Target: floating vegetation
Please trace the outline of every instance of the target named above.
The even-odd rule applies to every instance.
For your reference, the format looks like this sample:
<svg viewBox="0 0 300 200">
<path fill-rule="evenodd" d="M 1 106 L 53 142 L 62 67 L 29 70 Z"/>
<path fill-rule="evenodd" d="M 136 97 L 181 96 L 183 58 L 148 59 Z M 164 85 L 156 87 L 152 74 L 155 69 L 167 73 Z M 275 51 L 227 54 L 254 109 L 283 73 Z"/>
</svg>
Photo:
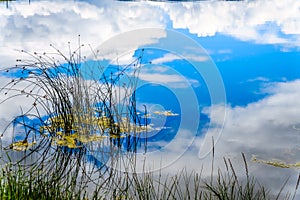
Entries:
<svg viewBox="0 0 300 200">
<path fill-rule="evenodd" d="M 139 125 L 132 123 L 128 123 L 128 118 L 122 118 L 122 121 L 119 123 L 112 123 L 112 120 L 105 116 L 98 117 L 96 116 L 81 116 L 83 115 L 75 116 L 68 115 L 63 117 L 59 116 L 52 117 L 48 120 L 50 125 L 40 126 L 40 133 L 46 137 L 49 137 L 52 141 L 52 145 L 61 146 L 65 146 L 69 148 L 79 148 L 83 145 L 79 143 L 100 142 L 107 138 L 111 138 L 115 139 L 120 138 L 125 138 L 129 134 L 133 132 L 136 133 L 140 133 L 152 130 L 154 129 L 149 125 Z M 64 128 L 69 121 L 72 121 L 69 131 L 64 130 Z M 111 134 L 110 130 L 113 128 L 118 128 L 118 134 Z M 94 134 L 91 132 L 98 132 Z"/>
<path fill-rule="evenodd" d="M 29 149 L 37 143 L 34 141 L 31 143 L 30 143 L 26 140 L 22 140 L 24 141 L 18 141 L 11 144 L 10 144 L 8 148 L 16 151 L 24 151 Z"/>
<path fill-rule="evenodd" d="M 89 130 L 84 130 L 88 127 L 93 127 L 97 130 L 99 130 L 101 135 L 103 135 L 108 132 L 112 128 L 117 128 L 119 133 L 127 133 L 134 132 L 138 133 L 143 132 L 147 130 L 151 130 L 151 126 L 138 125 L 133 123 L 129 123 L 127 118 L 122 118 L 121 122 L 117 123 L 105 116 L 98 117 L 94 116 L 84 115 L 86 116 L 78 115 L 68 115 L 64 116 L 56 116 L 49 119 L 51 125 L 40 126 L 40 133 L 45 134 L 48 132 L 55 132 L 55 130 L 62 130 L 65 134 L 67 131 L 63 128 L 67 126 L 66 122 L 70 127 L 70 131 L 76 132 L 77 134 L 82 135 L 90 134 Z M 61 135 L 62 131 L 55 133 Z"/>
<path fill-rule="evenodd" d="M 172 116 L 178 116 L 179 114 L 178 113 L 174 113 L 171 111 L 154 111 L 153 113 L 157 115 Z"/>
<path fill-rule="evenodd" d="M 65 146 L 69 148 L 78 148 L 82 147 L 82 145 L 78 145 L 78 143 L 85 144 L 83 143 L 95 142 L 99 142 L 103 141 L 104 138 L 107 138 L 107 136 L 102 136 L 94 134 L 95 135 L 79 135 L 75 133 L 75 134 L 66 135 L 62 135 L 59 137 L 51 137 L 52 143 L 52 145 L 61 146 Z M 121 135 L 120 137 L 122 137 Z"/>
<path fill-rule="evenodd" d="M 253 162 L 265 164 L 270 165 L 275 167 L 284 168 L 300 168 L 300 162 L 295 163 L 291 164 L 292 163 L 287 163 L 283 161 L 275 159 L 269 160 L 265 160 L 257 159 L 256 156 L 252 156 L 252 160 Z"/>
</svg>

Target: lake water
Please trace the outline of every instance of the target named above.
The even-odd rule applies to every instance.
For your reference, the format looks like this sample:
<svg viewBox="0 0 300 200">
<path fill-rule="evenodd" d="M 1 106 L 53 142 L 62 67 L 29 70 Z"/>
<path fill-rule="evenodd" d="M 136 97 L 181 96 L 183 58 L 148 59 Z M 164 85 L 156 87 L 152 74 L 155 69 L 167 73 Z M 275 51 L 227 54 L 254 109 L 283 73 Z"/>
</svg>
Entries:
<svg viewBox="0 0 300 200">
<path fill-rule="evenodd" d="M 15 65 L 18 58 L 35 60 L 19 50 L 42 53 L 46 51 L 49 57 L 58 55 L 56 49 L 69 56 L 80 44 L 84 44 L 76 54 L 73 61 L 80 63 L 80 72 L 84 81 L 99 80 L 105 75 L 115 74 L 121 69 L 126 75 L 116 78 L 115 98 L 124 99 L 124 88 L 131 88 L 128 94 L 132 95 L 134 91 L 138 115 L 149 125 L 147 132 L 147 154 L 143 153 L 144 147 L 140 147 L 139 160 L 146 158 L 153 169 L 161 169 L 165 172 L 174 173 L 185 167 L 190 170 L 200 171 L 203 167 L 205 175 L 210 175 L 212 137 L 215 143 L 215 166 L 224 167 L 223 157 L 230 158 L 240 175 L 244 174 L 241 153 L 245 153 L 251 174 L 273 191 L 278 191 L 288 177 L 291 177 L 285 189 L 292 192 L 298 179 L 300 156 L 300 106 L 299 102 L 300 74 L 300 24 L 299 17 L 300 2 L 291 0 L 251 1 L 169 1 L 165 2 L 147 1 L 109 1 L 83 0 L 81 1 L 29 1 L 17 1 L 0 4 L 0 40 L 1 70 Z M 13 118 L 31 109 L 33 104 L 32 99 L 21 96 L 5 101 L 6 95 L 0 94 L 0 117 L 1 133 Z M 22 71 L 14 70 L 9 72 L 3 70 L 0 75 L 0 83 L 2 88 L 7 83 L 25 76 Z M 18 140 L 24 139 L 21 129 L 16 131 L 16 135 L 11 135 L 11 126 L 1 138 L 3 144 L 9 145 L 13 139 Z M 28 92 L 26 85 L 16 85 L 18 92 Z M 26 119 L 26 123 L 34 124 L 39 122 L 34 117 Z M 287 168 L 275 167 L 273 163 L 283 163 Z M 40 114 L 44 121 L 50 118 L 44 112 Z M 59 62 L 64 65 L 64 60 L 58 56 Z M 90 153 L 96 160 L 97 154 Z M 117 105 L 120 112 L 124 109 Z M 94 66 L 102 66 L 100 70 Z"/>
</svg>

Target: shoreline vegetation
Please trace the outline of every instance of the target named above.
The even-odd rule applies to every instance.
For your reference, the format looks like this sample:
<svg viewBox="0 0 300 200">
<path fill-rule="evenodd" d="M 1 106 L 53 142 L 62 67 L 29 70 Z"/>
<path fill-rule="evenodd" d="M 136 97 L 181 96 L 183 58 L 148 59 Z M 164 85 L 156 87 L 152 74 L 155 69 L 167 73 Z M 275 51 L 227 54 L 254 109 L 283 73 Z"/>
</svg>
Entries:
<svg viewBox="0 0 300 200">
<path fill-rule="evenodd" d="M 139 200 L 150 199 L 200 199 L 211 200 L 218 199 L 223 200 L 227 199 L 268 200 L 294 199 L 299 186 L 300 176 L 295 184 L 295 190 L 288 193 L 283 192 L 288 180 L 288 179 L 282 184 L 282 188 L 276 194 L 268 188 L 260 184 L 256 179 L 248 173 L 248 168 L 244 153 L 242 153 L 242 159 L 245 165 L 244 177 L 237 177 L 238 173 L 229 159 L 224 158 L 224 162 L 225 168 L 217 168 L 217 174 L 214 174 L 212 169 L 211 177 L 202 177 L 202 173 L 190 172 L 184 169 L 179 170 L 177 174 L 164 176 L 160 172 L 149 172 L 135 173 L 132 163 L 126 167 L 132 167 L 131 172 L 122 172 L 117 170 L 111 171 L 106 171 L 107 177 L 99 176 L 102 172 L 91 171 L 89 179 L 83 180 L 82 173 L 79 169 L 73 170 L 71 166 L 65 166 L 69 170 L 60 175 L 57 170 L 49 174 L 45 174 L 44 168 L 30 167 L 23 165 L 15 165 L 11 163 L 6 163 L 0 173 L 0 198 L 3 199 L 64 199 L 112 199 L 117 200 L 126 199 Z"/>
<path fill-rule="evenodd" d="M 239 178 L 230 159 L 224 158 L 224 168 L 218 168 L 216 174 L 214 167 L 214 147 L 212 154 L 211 177 L 203 177 L 202 173 L 190 172 L 184 169 L 180 170 L 177 174 L 163 176 L 161 171 L 157 172 L 145 171 L 139 174 L 136 170 L 136 153 L 142 151 L 147 153 L 147 132 L 151 127 L 147 118 L 148 114 L 146 106 L 142 111 L 137 109 L 135 92 L 140 68 L 143 64 L 143 48 L 139 52 L 140 56 L 127 65 L 110 67 L 102 66 L 97 62 L 90 62 L 81 53 L 82 45 L 79 38 L 79 47 L 74 51 L 69 51 L 66 55 L 54 47 L 54 53 L 23 52 L 26 58 L 17 60 L 18 65 L 0 71 L 1 75 L 11 80 L 0 89 L 0 94 L 7 97 L 1 103 L 7 103 L 18 98 L 24 98 L 33 104 L 26 109 L 21 107 L 21 114 L 13 119 L 7 126 L 3 135 L 11 137 L 10 142 L 1 139 L 0 199 L 8 199 L 142 199 L 261 199 L 294 199 L 299 186 L 300 176 L 295 184 L 295 191 L 284 195 L 283 190 L 287 182 L 282 184 L 282 188 L 274 197 L 268 188 L 259 184 L 257 180 L 249 174 L 245 155 L 242 153 L 241 159 L 244 163 L 245 175 L 243 179 Z M 96 61 L 99 51 L 92 51 Z M 121 162 L 125 167 L 125 171 L 120 170 Z M 167 116 L 175 114 L 168 112 L 163 114 Z"/>
</svg>

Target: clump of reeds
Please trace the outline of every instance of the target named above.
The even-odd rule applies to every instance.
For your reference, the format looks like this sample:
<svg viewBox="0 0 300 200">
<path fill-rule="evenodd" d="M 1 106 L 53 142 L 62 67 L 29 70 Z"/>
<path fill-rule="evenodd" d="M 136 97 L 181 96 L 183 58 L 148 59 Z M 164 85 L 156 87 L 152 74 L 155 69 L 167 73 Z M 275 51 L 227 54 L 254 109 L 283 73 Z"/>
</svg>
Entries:
<svg viewBox="0 0 300 200">
<path fill-rule="evenodd" d="M 80 53 L 84 45 L 79 43 L 78 48 L 65 54 L 54 47 L 54 53 L 22 52 L 28 57 L 24 59 L 17 59 L 18 64 L 14 67 L 10 67 L 1 71 L 1 74 L 7 77 L 11 77 L 11 81 L 0 89 L 1 94 L 7 97 L 0 104 L 18 97 L 30 98 L 33 104 L 27 110 L 21 109 L 21 114 L 15 118 L 7 127 L 13 126 L 13 133 L 10 144 L 1 148 L 4 161 L 16 166 L 22 166 L 22 173 L 28 173 L 32 175 L 32 184 L 36 184 L 43 180 L 46 185 L 56 185 L 70 191 L 75 191 L 74 187 L 79 185 L 80 189 L 87 187 L 91 183 L 100 184 L 114 174 L 113 166 L 110 168 L 104 165 L 108 159 L 114 157 L 113 161 L 117 162 L 118 154 L 124 147 L 126 152 L 134 153 L 141 144 L 139 140 L 139 133 L 146 130 L 137 113 L 135 98 L 136 77 L 141 64 L 142 55 L 127 65 L 117 67 L 117 69 L 99 65 L 97 61 L 90 62 Z M 90 74 L 83 74 L 82 67 L 92 67 Z M 118 81 L 126 75 L 128 81 L 121 86 Z M 95 162 L 102 163 L 92 167 L 86 167 Z M 102 73 L 93 75 L 93 70 Z M 31 123 L 31 119 L 35 119 L 35 123 Z M 2 134 L 10 134 L 5 132 Z"/>
<path fill-rule="evenodd" d="M 124 173 L 109 184 L 106 195 L 110 197 L 110 199 L 137 199 L 141 200 L 148 199 L 198 199 L 213 200 L 217 199 L 222 200 L 229 200 L 227 199 L 237 200 L 241 199 L 246 200 L 251 200 L 256 199 L 260 200 L 283 199 L 294 199 L 299 185 L 300 177 L 298 179 L 294 193 L 288 193 L 283 196 L 283 190 L 287 182 L 284 183 L 280 191 L 275 195 L 266 187 L 260 184 L 254 177 L 249 174 L 246 159 L 244 153 L 242 156 L 245 166 L 245 177 L 238 177 L 231 160 L 224 158 L 224 168 L 218 168 L 217 174 L 214 174 L 212 170 L 210 178 L 204 177 L 202 172 L 198 173 L 194 171 L 190 172 L 184 169 L 178 171 L 178 173 L 172 176 L 168 175 L 162 175 L 161 171 L 157 174 L 154 172 L 144 172 L 140 174 L 134 172 L 132 173 Z"/>
</svg>

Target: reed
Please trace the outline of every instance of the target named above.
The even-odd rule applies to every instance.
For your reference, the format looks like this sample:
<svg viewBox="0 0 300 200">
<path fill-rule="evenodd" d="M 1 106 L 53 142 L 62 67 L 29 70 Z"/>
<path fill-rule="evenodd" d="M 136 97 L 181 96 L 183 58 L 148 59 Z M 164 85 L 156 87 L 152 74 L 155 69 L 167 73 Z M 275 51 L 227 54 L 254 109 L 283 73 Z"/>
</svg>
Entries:
<svg viewBox="0 0 300 200">
<path fill-rule="evenodd" d="M 17 59 L 17 66 L 1 70 L 1 74 L 7 77 L 11 77 L 11 81 L 0 89 L 0 93 L 7 97 L 0 103 L 4 103 L 20 97 L 30 99 L 33 104 L 26 109 L 21 108 L 21 114 L 13 119 L 8 125 L 3 134 L 10 134 L 11 128 L 13 132 L 10 145 L 2 146 L 6 141 L 1 141 L 1 151 L 3 162 L 18 168 L 15 172 L 20 176 L 29 173 L 33 183 L 41 182 L 47 186 L 53 185 L 62 188 L 59 190 L 73 191 L 87 187 L 91 182 L 98 186 L 114 175 L 114 165 L 118 163 L 119 156 L 125 151 L 129 157 L 134 156 L 138 148 L 143 145 L 139 138 L 140 133 L 146 131 L 146 127 L 141 122 L 141 118 L 138 114 L 135 101 L 136 77 L 140 68 L 142 56 L 127 65 L 115 67 L 102 66 L 97 62 L 89 62 L 81 53 L 81 49 L 85 46 L 80 43 L 80 35 L 78 48 L 72 51 L 69 43 L 69 52 L 65 54 L 53 46 L 54 52 L 50 53 L 23 52 L 27 58 L 23 59 Z M 121 86 L 118 81 L 124 76 L 127 81 Z M 106 167 L 105 163 L 109 158 L 111 162 L 111 168 Z M 83 67 L 90 69 L 89 74 L 83 74 Z M 99 164 L 92 167 L 87 166 L 94 162 Z M 94 74 L 95 70 L 99 74 Z"/>
</svg>

